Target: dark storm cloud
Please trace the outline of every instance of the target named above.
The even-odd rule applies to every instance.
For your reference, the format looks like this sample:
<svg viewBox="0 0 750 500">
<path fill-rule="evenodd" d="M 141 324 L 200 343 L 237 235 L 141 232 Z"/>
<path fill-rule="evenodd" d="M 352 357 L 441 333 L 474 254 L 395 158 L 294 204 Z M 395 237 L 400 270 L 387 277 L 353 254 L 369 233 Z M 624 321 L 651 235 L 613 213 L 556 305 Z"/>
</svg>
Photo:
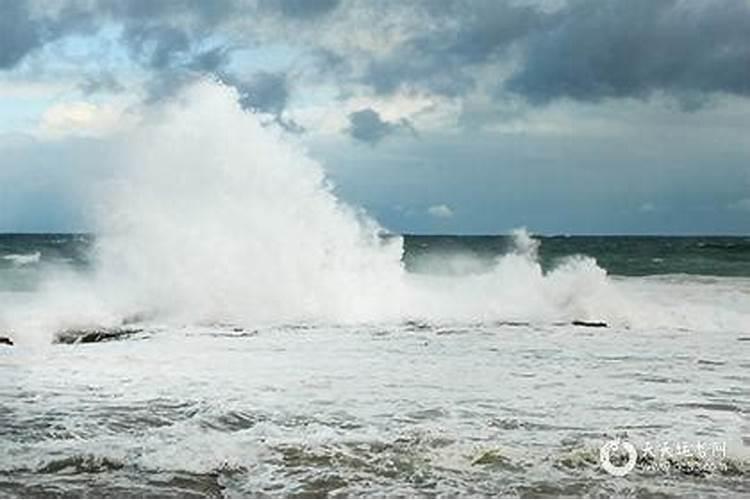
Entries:
<svg viewBox="0 0 750 500">
<path fill-rule="evenodd" d="M 0 17 L 0 69 L 13 67 L 29 52 L 41 46 L 44 42 L 41 30 L 41 25 L 31 19 L 26 3 L 10 1 L 2 4 L 3 11 Z"/>
<path fill-rule="evenodd" d="M 230 73 L 220 72 L 218 76 L 222 82 L 236 88 L 239 96 L 239 102 L 243 109 L 273 115 L 275 122 L 289 132 L 301 133 L 306 130 L 295 122 L 283 116 L 290 96 L 290 83 L 285 73 L 258 72 L 247 78 L 241 78 Z"/>
<path fill-rule="evenodd" d="M 123 36 L 125 42 L 136 58 L 152 68 L 158 70 L 174 66 L 179 56 L 187 53 L 191 47 L 191 40 L 187 33 L 182 29 L 166 25 L 150 26 L 135 25 L 127 29 Z"/>
<path fill-rule="evenodd" d="M 545 30 L 535 32 L 530 38 L 521 69 L 507 82 L 507 88 L 523 95 L 535 102 L 546 102 L 556 98 L 567 97 L 579 100 L 596 100 L 609 97 L 647 97 L 654 91 L 664 91 L 684 100 L 687 106 L 700 105 L 700 95 L 716 92 L 744 95 L 750 94 L 750 4 L 741 0 L 728 0 L 720 2 L 677 2 L 669 0 L 632 0 L 628 1 L 578 1 L 571 3 L 555 25 Z"/>
<path fill-rule="evenodd" d="M 258 3 L 246 0 L 103 0 L 95 4 L 96 15 L 122 25 L 124 29 L 121 39 L 134 61 L 151 71 L 151 78 L 146 87 L 148 101 L 156 101 L 175 94 L 182 87 L 202 74 L 213 74 L 226 83 L 237 87 L 243 108 L 273 114 L 283 126 L 291 130 L 302 130 L 295 124 L 280 119 L 289 97 L 289 84 L 286 76 L 280 73 L 258 73 L 249 78 L 238 78 L 225 70 L 232 52 L 237 46 L 221 45 L 205 48 L 206 40 L 223 29 L 223 22 L 240 19 L 260 20 L 264 14 L 276 14 L 297 20 L 319 18 L 337 7 L 339 0 L 284 0 Z M 252 34 L 248 33 L 246 42 L 253 44 Z"/>
<path fill-rule="evenodd" d="M 390 94 L 404 87 L 421 89 L 451 97 L 463 95 L 475 86 L 479 68 L 516 56 L 516 70 L 505 83 L 499 75 L 495 86 L 516 93 L 535 103 L 545 103 L 558 98 L 570 98 L 582 101 L 629 97 L 646 98 L 659 91 L 677 97 L 685 109 L 699 108 L 714 92 L 750 96 L 750 3 L 743 0 L 726 0 L 721 2 L 662 0 L 572 0 L 559 9 L 547 12 L 533 6 L 491 1 L 451 2 L 425 5 L 436 25 L 425 32 L 414 32 L 386 56 L 372 58 L 362 79 L 378 94 Z"/>
<path fill-rule="evenodd" d="M 167 21 L 176 17 L 188 17 L 191 22 L 205 26 L 214 26 L 233 16 L 242 15 L 244 11 L 250 10 L 251 3 L 242 0 L 106 0 L 99 0 L 94 6 L 94 10 L 116 21 L 127 23 L 155 23 Z"/>
<path fill-rule="evenodd" d="M 123 86 L 111 72 L 103 71 L 97 74 L 88 75 L 85 79 L 79 86 L 82 92 L 88 94 L 92 94 L 102 92 L 109 92 L 114 93 L 126 90 Z"/>
<path fill-rule="evenodd" d="M 93 16 L 85 9 L 80 8 L 75 4 L 64 5 L 56 17 L 34 15 L 29 3 L 24 0 L 8 0 L 0 3 L 0 70 L 10 69 L 20 63 L 27 54 L 43 46 L 47 43 L 71 33 L 86 31 L 91 29 Z"/>
<path fill-rule="evenodd" d="M 303 20 L 308 19 L 319 18 L 332 11 L 338 6 L 340 0 L 163 0 L 100 0 L 96 5 L 97 10 L 116 20 L 138 22 L 155 22 L 168 20 L 181 16 L 188 17 L 194 24 L 206 27 L 217 26 L 227 20 L 245 17 L 250 18 L 266 14 L 280 14 L 285 17 Z"/>
<path fill-rule="evenodd" d="M 372 60 L 367 69 L 364 79 L 379 94 L 392 93 L 404 85 L 422 87 L 436 93 L 453 97 L 464 93 L 475 85 L 475 75 L 471 72 L 472 67 L 497 60 L 511 44 L 547 23 L 549 16 L 532 7 L 511 4 L 506 2 L 474 0 L 469 1 L 426 3 L 427 12 L 438 21 L 439 27 L 424 33 L 415 33 L 386 57 Z"/>
<path fill-rule="evenodd" d="M 227 0 L 202 1 L 198 0 L 109 0 L 92 3 L 72 0 L 52 6 L 59 7 L 53 14 L 46 14 L 42 8 L 33 9 L 34 3 L 23 0 L 7 0 L 0 3 L 0 69 L 11 69 L 31 52 L 51 42 L 67 36 L 93 33 L 107 20 L 124 26 L 122 41 L 136 59 L 157 70 L 171 66 L 180 54 L 187 52 L 192 44 L 207 36 L 207 29 L 242 9 L 244 4 Z M 171 18 L 185 16 L 194 32 L 202 31 L 200 35 L 187 31 L 184 27 L 175 26 Z"/>
<path fill-rule="evenodd" d="M 404 119 L 396 123 L 390 122 L 383 120 L 377 111 L 367 108 L 349 114 L 349 127 L 347 131 L 351 137 L 357 140 L 371 145 L 375 145 L 388 136 L 400 130 L 407 130 L 416 136 L 416 131 L 408 120 Z"/>
<path fill-rule="evenodd" d="M 262 4 L 271 10 L 277 10 L 286 16 L 291 18 L 306 19 L 320 17 L 330 12 L 338 6 L 340 0 L 267 0 Z"/>
<path fill-rule="evenodd" d="M 203 72 L 216 72 L 225 66 L 229 61 L 231 53 L 231 49 L 221 46 L 199 52 L 195 55 L 188 64 L 188 66 L 191 70 Z"/>
<path fill-rule="evenodd" d="M 172 97 L 184 87 L 203 75 L 210 74 L 221 80 L 226 84 L 234 86 L 238 84 L 239 80 L 226 76 L 224 69 L 229 60 L 230 50 L 223 47 L 217 47 L 201 51 L 194 53 L 192 48 L 186 48 L 174 51 L 170 57 L 179 61 L 178 63 L 166 64 L 157 69 L 151 65 L 151 75 L 145 87 L 147 102 L 155 102 Z"/>
<path fill-rule="evenodd" d="M 297 19 L 316 18 L 336 8 L 338 0 L 289 0 L 269 2 L 274 8 L 259 8 L 256 2 L 245 0 L 103 0 L 91 2 L 72 0 L 65 2 L 54 17 L 32 16 L 31 3 L 24 0 L 7 0 L 0 3 L 0 69 L 10 69 L 30 52 L 58 38 L 76 34 L 99 27 L 106 21 L 123 27 L 121 41 L 136 61 L 154 70 L 170 69 L 179 66 L 189 66 L 193 70 L 214 71 L 223 64 L 230 51 L 230 47 L 219 47 L 199 52 L 199 48 L 213 35 L 220 34 L 224 23 L 229 20 L 244 19 L 261 22 L 262 13 L 270 10 Z"/>
<path fill-rule="evenodd" d="M 304 76 L 333 79 L 345 97 L 355 84 L 363 84 L 383 96 L 404 90 L 418 90 L 458 98 L 476 88 L 480 77 L 497 89 L 498 96 L 509 90 L 536 104 L 563 98 L 594 102 L 605 98 L 648 97 L 658 91 L 677 97 L 685 109 L 700 108 L 715 92 L 750 96 L 750 3 L 744 0 L 703 1 L 651 0 L 571 0 L 555 10 L 546 10 L 536 4 L 490 0 L 414 0 L 406 4 L 384 2 L 377 7 L 335 0 L 71 0 L 57 4 L 50 15 L 39 5 L 22 0 L 5 0 L 0 5 L 0 70 L 11 70 L 31 52 L 68 35 L 91 33 L 107 24 L 122 28 L 121 41 L 133 60 L 152 74 L 151 98 L 168 95 L 197 73 L 212 73 L 224 77 L 235 49 L 267 42 L 296 47 L 309 57 Z M 290 88 L 287 78 L 274 81 L 270 73 L 237 82 L 249 108 L 278 114 L 289 99 Z M 385 26 L 402 26 L 396 38 L 401 41 L 388 52 L 329 42 L 333 37 L 319 36 L 323 29 L 342 35 L 372 29 L 371 16 L 382 16 Z M 290 28 L 300 37 L 289 39 Z M 242 30 L 229 26 L 239 20 Z M 96 81 L 82 84 L 96 89 Z"/>
<path fill-rule="evenodd" d="M 250 78 L 246 80 L 242 80 L 235 77 L 224 77 L 223 81 L 236 87 L 240 96 L 240 103 L 243 108 L 277 115 L 281 113 L 286 106 L 289 96 L 289 90 L 287 78 L 283 73 L 260 72 L 255 74 Z"/>
</svg>

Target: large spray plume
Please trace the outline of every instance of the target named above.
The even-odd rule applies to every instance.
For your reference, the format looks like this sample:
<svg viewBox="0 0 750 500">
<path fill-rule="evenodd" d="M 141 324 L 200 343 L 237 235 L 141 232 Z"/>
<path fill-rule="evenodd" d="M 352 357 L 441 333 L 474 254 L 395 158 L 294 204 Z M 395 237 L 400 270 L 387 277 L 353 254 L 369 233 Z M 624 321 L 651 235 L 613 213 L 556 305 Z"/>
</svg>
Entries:
<svg viewBox="0 0 750 500">
<path fill-rule="evenodd" d="M 205 81 L 188 88 L 180 99 L 159 110 L 159 118 L 128 137 L 121 162 L 123 175 L 106 191 L 98 224 L 98 279 L 126 290 L 139 309 L 159 309 L 159 313 L 259 321 L 337 320 L 374 319 L 386 313 L 383 296 L 395 298 L 401 294 L 401 239 L 383 239 L 376 223 L 335 198 L 320 166 L 273 126 L 263 126 L 259 117 L 241 109 L 234 89 Z"/>
<path fill-rule="evenodd" d="M 515 321 L 552 323 L 576 320 L 601 320 L 624 326 L 636 322 L 645 307 L 632 305 L 592 258 L 571 257 L 546 274 L 537 260 L 538 242 L 522 230 L 515 233 L 513 251 L 498 258 L 488 271 L 459 276 L 442 274 L 407 274 L 402 263 L 402 239 L 386 233 L 375 221 L 335 197 L 321 167 L 281 129 L 242 109 L 234 89 L 206 80 L 190 86 L 175 99 L 150 111 L 135 130 L 123 134 L 113 161 L 117 175 L 94 190 L 97 231 L 93 269 L 89 276 L 56 270 L 41 291 L 23 307 L 6 308 L 3 314 L 14 330 L 50 333 L 60 328 L 149 320 L 187 324 L 214 322 L 257 324 L 312 322 L 337 323 L 397 321 L 415 319 L 433 321 Z M 676 318 L 667 309 L 651 309 L 647 322 L 668 324 Z"/>
</svg>

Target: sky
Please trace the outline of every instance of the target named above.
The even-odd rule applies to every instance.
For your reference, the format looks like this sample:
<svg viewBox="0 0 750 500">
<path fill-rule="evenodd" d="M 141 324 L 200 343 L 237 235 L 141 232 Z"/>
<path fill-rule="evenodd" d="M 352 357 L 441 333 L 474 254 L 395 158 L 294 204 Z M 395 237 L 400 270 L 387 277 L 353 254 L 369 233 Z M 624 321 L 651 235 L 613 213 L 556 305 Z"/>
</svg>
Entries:
<svg viewBox="0 0 750 500">
<path fill-rule="evenodd" d="M 323 164 L 341 199 L 364 208 L 391 232 L 493 234 L 523 226 L 540 234 L 750 234 L 750 0 L 410 0 L 0 0 L 0 232 L 59 232 L 91 230 L 83 191 L 106 176 L 110 139 L 129 124 L 130 110 L 157 106 L 197 79 L 208 76 L 236 88 L 246 112 L 260 113 Z"/>
</svg>

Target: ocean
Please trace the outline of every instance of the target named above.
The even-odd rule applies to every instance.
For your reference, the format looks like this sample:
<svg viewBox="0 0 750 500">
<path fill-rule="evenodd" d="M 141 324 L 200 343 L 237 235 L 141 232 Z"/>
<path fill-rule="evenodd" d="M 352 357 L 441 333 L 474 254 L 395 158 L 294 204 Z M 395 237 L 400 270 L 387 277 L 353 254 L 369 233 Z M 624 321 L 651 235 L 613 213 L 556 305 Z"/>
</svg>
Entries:
<svg viewBox="0 0 750 500">
<path fill-rule="evenodd" d="M 174 314 L 169 300 L 161 308 L 111 315 L 97 298 L 121 295 L 95 281 L 103 250 L 94 236 L 62 234 L 0 235 L 0 332 L 16 344 L 0 346 L 0 496 L 314 497 L 577 496 L 744 496 L 750 491 L 750 239 L 741 237 L 533 237 L 523 232 L 510 236 L 379 236 L 403 245 L 400 259 L 405 278 L 423 291 L 440 291 L 423 302 L 393 289 L 399 309 L 375 308 L 375 314 L 329 315 L 299 317 L 273 305 L 276 322 L 266 314 L 239 316 L 235 308 L 218 308 L 219 316 Z M 122 333 L 96 342 L 59 343 L 59 331 L 96 331 Z M 200 296 L 255 307 L 258 299 L 230 300 L 224 293 L 253 289 L 215 288 L 202 281 Z M 342 285 L 354 296 L 367 277 Z M 80 290 L 90 287 L 98 295 L 92 298 Z M 171 279 L 167 268 L 155 280 Z M 329 293 L 325 285 L 310 294 Z"/>
<path fill-rule="evenodd" d="M 101 160 L 110 176 L 81 189 L 79 202 L 92 235 L 2 235 L 0 245 L 0 497 L 279 497 L 670 496 L 709 497 L 750 495 L 750 247 L 748 238 L 542 237 L 519 227 L 506 236 L 401 236 L 389 233 L 370 215 L 340 199 L 324 168 L 295 138 L 239 106 L 236 90 L 205 80 L 186 87 L 178 97 L 155 109 L 153 118 L 112 140 L 111 154 Z M 497 214 L 520 223 L 524 214 Z"/>
</svg>

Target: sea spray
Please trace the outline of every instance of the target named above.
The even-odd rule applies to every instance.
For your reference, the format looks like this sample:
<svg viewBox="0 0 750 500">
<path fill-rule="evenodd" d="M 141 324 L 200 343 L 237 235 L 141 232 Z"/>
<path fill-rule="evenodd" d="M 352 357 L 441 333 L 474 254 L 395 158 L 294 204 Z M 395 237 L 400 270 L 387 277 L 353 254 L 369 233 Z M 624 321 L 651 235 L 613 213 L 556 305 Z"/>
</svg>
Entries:
<svg viewBox="0 0 750 500">
<path fill-rule="evenodd" d="M 10 262 L 17 266 L 21 267 L 26 265 L 35 264 L 39 262 L 41 257 L 41 252 L 37 251 L 29 254 L 9 254 L 2 257 L 2 259 Z"/>
<path fill-rule="evenodd" d="M 668 295 L 651 301 L 647 288 L 614 282 L 592 257 L 570 256 L 545 272 L 538 259 L 539 242 L 524 229 L 515 231 L 509 251 L 486 264 L 469 255 L 445 254 L 417 266 L 424 272 L 407 273 L 402 263 L 402 238 L 388 233 L 363 212 L 335 198 L 322 166 L 309 157 L 297 141 L 265 118 L 241 109 L 235 90 L 208 80 L 187 87 L 179 96 L 144 112 L 138 126 L 111 139 L 118 145 L 107 160 L 116 174 L 93 190 L 91 206 L 96 208 L 96 236 L 90 273 L 61 267 L 45 270 L 46 278 L 38 291 L 20 303 L 4 303 L 0 309 L 0 322 L 24 338 L 35 337 L 48 342 L 51 334 L 62 329 L 118 326 L 137 322 L 168 323 L 186 325 L 225 323 L 245 325 L 317 323 L 381 323 L 415 320 L 431 322 L 467 321 L 476 322 L 513 321 L 542 324 L 567 324 L 575 320 L 604 322 L 615 327 L 642 326 L 697 328 L 747 324 L 747 311 L 724 310 L 695 299 L 696 307 L 688 309 Z"/>
<path fill-rule="evenodd" d="M 381 239 L 382 230 L 374 221 L 335 198 L 319 164 L 311 159 L 277 127 L 261 123 L 263 118 L 241 109 L 235 89 L 204 80 L 187 89 L 180 98 L 164 106 L 150 122 L 125 138 L 119 178 L 112 185 L 101 206 L 96 253 L 98 280 L 127 292 L 123 307 L 194 321 L 218 320 L 264 322 L 373 320 L 395 313 L 402 291 L 401 238 Z"/>
<path fill-rule="evenodd" d="M 472 270 L 484 267 L 482 272 L 471 272 L 464 275 L 442 275 L 435 273 L 423 273 L 407 276 L 408 289 L 417 306 L 411 310 L 420 311 L 424 317 L 439 321 L 504 321 L 542 323 L 569 322 L 575 320 L 607 320 L 616 324 L 624 324 L 628 320 L 617 313 L 618 305 L 622 300 L 608 278 L 605 271 L 597 265 L 594 259 L 582 256 L 572 256 L 565 259 L 549 272 L 544 271 L 538 257 L 539 242 L 530 235 L 525 228 L 513 230 L 510 247 L 506 253 L 495 258 L 490 267 L 477 262 L 470 266 L 471 257 L 467 255 L 460 257 L 464 267 Z M 439 259 L 432 259 L 430 266 L 439 268 Z M 446 262 L 453 262 L 453 256 L 444 256 Z"/>
<path fill-rule="evenodd" d="M 414 280 L 403 271 L 401 237 L 384 237 L 385 230 L 365 214 L 335 198 L 321 166 L 279 128 L 263 122 L 263 117 L 241 109 L 234 89 L 205 80 L 187 89 L 179 98 L 163 106 L 139 128 L 124 139 L 118 176 L 101 203 L 96 255 L 98 287 L 109 289 L 119 299 L 118 310 L 131 314 L 145 314 L 186 322 L 292 323 L 297 322 L 374 322 L 418 318 L 427 320 L 506 319 L 545 321 L 600 318 L 587 301 L 607 287 L 605 273 L 591 261 L 567 264 L 561 272 L 545 276 L 538 261 L 538 243 L 524 228 L 513 232 L 513 250 L 477 276 L 458 275 L 447 279 L 428 277 Z M 578 282 L 564 276 L 576 275 L 580 267 Z M 582 286 L 589 276 L 593 284 Z"/>
</svg>

